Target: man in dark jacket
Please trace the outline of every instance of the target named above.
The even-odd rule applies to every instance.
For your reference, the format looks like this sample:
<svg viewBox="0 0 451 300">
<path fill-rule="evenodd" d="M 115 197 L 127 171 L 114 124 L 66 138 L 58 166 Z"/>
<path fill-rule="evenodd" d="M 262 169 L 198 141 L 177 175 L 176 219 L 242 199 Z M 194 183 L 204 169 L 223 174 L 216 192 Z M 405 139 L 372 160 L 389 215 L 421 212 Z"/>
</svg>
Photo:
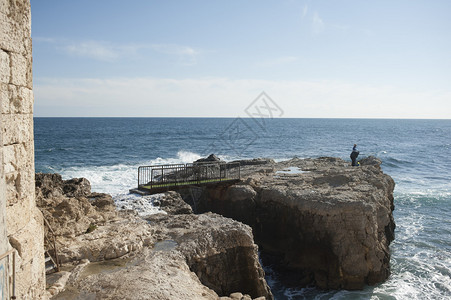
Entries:
<svg viewBox="0 0 451 300">
<path fill-rule="evenodd" d="M 350 157 L 352 161 L 352 166 L 356 166 L 357 164 L 356 165 L 356 160 L 359 154 L 359 151 L 357 150 L 357 146 L 358 145 L 354 144 L 352 152 L 350 155 Z"/>
</svg>

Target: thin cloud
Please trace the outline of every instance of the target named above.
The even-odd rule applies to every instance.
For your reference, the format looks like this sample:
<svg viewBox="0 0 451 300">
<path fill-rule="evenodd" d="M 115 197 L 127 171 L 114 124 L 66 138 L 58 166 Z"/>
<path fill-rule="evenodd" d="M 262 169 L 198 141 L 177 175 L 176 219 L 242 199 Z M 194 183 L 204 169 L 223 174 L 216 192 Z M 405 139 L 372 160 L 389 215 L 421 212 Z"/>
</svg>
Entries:
<svg viewBox="0 0 451 300">
<path fill-rule="evenodd" d="M 185 45 L 169 44 L 135 44 L 131 43 L 127 44 L 116 44 L 105 41 L 74 41 L 63 39 L 59 39 L 43 37 L 37 37 L 33 39 L 36 42 L 48 43 L 53 44 L 56 49 L 65 53 L 68 55 L 102 61 L 110 62 L 119 60 L 128 57 L 137 57 L 145 55 L 149 55 L 149 50 L 166 55 L 169 57 L 174 57 L 176 61 L 184 65 L 194 65 L 197 63 L 197 59 L 201 52 L 201 51 Z"/>
<path fill-rule="evenodd" d="M 106 61 L 113 61 L 117 59 L 121 56 L 121 52 L 119 48 L 105 43 L 94 41 L 85 42 L 74 44 L 64 46 L 64 50 L 70 55 L 78 56 L 81 57 L 85 57 L 97 60 Z"/>
<path fill-rule="evenodd" d="M 313 15 L 312 20 L 312 33 L 315 35 L 321 34 L 324 30 L 325 29 L 325 25 L 324 21 L 320 17 L 316 11 Z"/>
</svg>

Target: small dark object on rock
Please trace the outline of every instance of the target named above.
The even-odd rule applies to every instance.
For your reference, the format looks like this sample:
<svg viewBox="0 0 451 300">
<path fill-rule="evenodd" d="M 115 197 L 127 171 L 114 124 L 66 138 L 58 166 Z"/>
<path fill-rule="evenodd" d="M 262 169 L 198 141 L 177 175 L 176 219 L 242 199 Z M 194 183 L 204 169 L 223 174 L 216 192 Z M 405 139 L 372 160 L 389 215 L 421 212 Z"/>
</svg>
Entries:
<svg viewBox="0 0 451 300">
<path fill-rule="evenodd" d="M 88 234 L 86 233 L 90 233 L 93 232 L 96 228 L 97 230 L 97 225 L 91 223 L 85 233 Z"/>
<path fill-rule="evenodd" d="M 211 162 L 217 162 L 221 161 L 220 158 L 218 158 L 215 154 L 211 154 L 206 158 L 201 158 L 195 161 L 194 163 L 198 163 Z"/>
</svg>

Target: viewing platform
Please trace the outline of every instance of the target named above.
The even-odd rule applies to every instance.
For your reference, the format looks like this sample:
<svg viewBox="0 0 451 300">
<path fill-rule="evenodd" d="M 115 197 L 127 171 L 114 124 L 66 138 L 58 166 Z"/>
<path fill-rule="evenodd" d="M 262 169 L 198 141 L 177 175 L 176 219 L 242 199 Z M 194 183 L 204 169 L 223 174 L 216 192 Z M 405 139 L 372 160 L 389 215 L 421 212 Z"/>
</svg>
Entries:
<svg viewBox="0 0 451 300">
<path fill-rule="evenodd" d="M 160 193 L 185 188 L 192 186 L 202 186 L 214 184 L 233 183 L 240 180 L 240 162 L 234 162 L 228 163 L 222 162 L 208 162 L 204 163 L 175 164 L 165 165 L 143 166 L 138 167 L 138 187 L 130 190 L 130 192 L 145 195 Z"/>
</svg>

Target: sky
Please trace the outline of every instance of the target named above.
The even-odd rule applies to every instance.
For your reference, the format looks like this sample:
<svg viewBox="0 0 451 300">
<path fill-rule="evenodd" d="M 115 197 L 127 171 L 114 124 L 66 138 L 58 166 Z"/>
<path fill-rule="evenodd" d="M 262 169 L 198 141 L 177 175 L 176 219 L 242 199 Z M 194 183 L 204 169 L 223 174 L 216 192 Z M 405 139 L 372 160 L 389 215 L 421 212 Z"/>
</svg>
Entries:
<svg viewBox="0 0 451 300">
<path fill-rule="evenodd" d="M 280 110 L 276 117 L 305 118 L 451 118 L 451 1 L 402 0 L 390 1 L 309 1 L 305 0 L 253 1 L 226 1 L 76 0 L 32 0 L 33 75 L 35 101 L 34 112 L 39 117 L 246 117 L 246 110 L 264 92 Z"/>
</svg>

